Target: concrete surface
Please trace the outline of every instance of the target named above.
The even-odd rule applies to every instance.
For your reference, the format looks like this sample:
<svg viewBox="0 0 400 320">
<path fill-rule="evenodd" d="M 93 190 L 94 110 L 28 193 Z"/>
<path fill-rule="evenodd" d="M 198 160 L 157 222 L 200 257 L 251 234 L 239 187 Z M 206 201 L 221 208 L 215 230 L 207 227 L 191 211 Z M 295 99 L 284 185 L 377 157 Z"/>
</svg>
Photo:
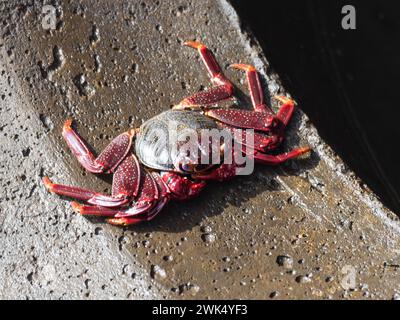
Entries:
<svg viewBox="0 0 400 320">
<path fill-rule="evenodd" d="M 270 94 L 285 93 L 277 76 L 269 66 L 255 39 L 242 31 L 236 14 L 226 1 L 103 1 L 51 1 L 57 9 L 57 30 L 45 30 L 42 26 L 41 4 L 24 1 L 1 2 L 0 165 L 0 298 L 5 299 L 129 298 L 134 299 L 169 298 L 232 298 L 289 299 L 366 298 L 397 299 L 400 293 L 400 225 L 397 217 L 381 205 L 374 195 L 353 174 L 321 139 L 305 115 L 298 109 L 290 127 L 284 149 L 310 144 L 315 150 L 310 159 L 290 162 L 278 168 L 258 167 L 253 175 L 222 184 L 213 184 L 197 199 L 190 202 L 170 204 L 157 219 L 149 223 L 125 229 L 107 225 L 100 219 L 87 219 L 73 213 L 66 200 L 47 193 L 39 181 L 44 173 L 57 181 L 95 188 L 100 191 L 110 191 L 109 177 L 95 177 L 84 172 L 70 153 L 61 137 L 61 126 L 66 117 L 76 118 L 80 132 L 97 150 L 101 150 L 113 136 L 167 109 L 187 95 L 210 85 L 205 71 L 195 51 L 180 46 L 184 39 L 201 39 L 213 50 L 224 68 L 232 62 L 253 63 L 261 70 Z M 243 93 L 240 97 L 241 102 L 249 106 L 242 74 L 227 69 L 227 74 Z"/>
</svg>

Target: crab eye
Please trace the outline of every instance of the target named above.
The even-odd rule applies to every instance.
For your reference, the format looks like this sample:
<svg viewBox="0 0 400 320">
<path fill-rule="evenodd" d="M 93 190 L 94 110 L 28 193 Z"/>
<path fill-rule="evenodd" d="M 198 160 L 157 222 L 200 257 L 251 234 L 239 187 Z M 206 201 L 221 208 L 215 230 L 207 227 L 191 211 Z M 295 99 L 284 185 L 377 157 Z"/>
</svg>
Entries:
<svg viewBox="0 0 400 320">
<path fill-rule="evenodd" d="M 187 172 L 193 172 L 195 168 L 195 166 L 193 164 L 189 163 L 183 163 L 179 165 L 179 169 L 182 171 Z"/>
</svg>

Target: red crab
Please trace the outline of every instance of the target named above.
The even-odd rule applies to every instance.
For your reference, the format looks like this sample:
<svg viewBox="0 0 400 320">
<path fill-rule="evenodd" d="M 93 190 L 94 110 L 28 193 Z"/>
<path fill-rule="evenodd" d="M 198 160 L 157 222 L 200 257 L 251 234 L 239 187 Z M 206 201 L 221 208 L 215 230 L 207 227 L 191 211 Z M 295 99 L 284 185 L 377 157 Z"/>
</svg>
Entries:
<svg viewBox="0 0 400 320">
<path fill-rule="evenodd" d="M 197 49 L 207 69 L 213 85 L 209 90 L 199 92 L 185 99 L 168 111 L 150 119 L 138 128 L 129 130 L 119 135 L 96 158 L 80 137 L 71 127 L 72 120 L 67 120 L 64 125 L 62 135 L 82 166 L 91 173 L 113 173 L 112 194 L 106 195 L 82 188 L 52 183 L 48 177 L 42 178 L 46 188 L 51 192 L 84 201 L 85 206 L 72 201 L 73 209 L 83 215 L 107 216 L 110 224 L 126 226 L 153 219 L 171 199 L 182 200 L 190 199 L 198 195 L 204 188 L 208 180 L 224 181 L 237 175 L 238 164 L 234 162 L 229 164 L 223 162 L 212 165 L 201 163 L 198 158 L 191 158 L 186 154 L 171 151 L 171 145 L 165 141 L 160 143 L 159 138 L 154 136 L 154 131 L 166 129 L 172 120 L 181 127 L 195 130 L 221 128 L 233 131 L 237 128 L 253 129 L 254 146 L 246 146 L 246 141 L 241 139 L 237 141 L 241 150 L 234 149 L 230 152 L 239 152 L 257 162 L 270 165 L 276 165 L 311 151 L 308 147 L 297 149 L 287 153 L 276 155 L 267 154 L 268 150 L 273 150 L 282 142 L 285 129 L 294 111 L 294 102 L 286 97 L 274 97 L 282 103 L 277 115 L 266 105 L 258 74 L 253 66 L 242 64 L 234 64 L 230 67 L 245 70 L 254 111 L 229 108 L 213 108 L 217 103 L 232 98 L 234 91 L 233 85 L 224 75 L 213 55 L 207 47 L 199 42 L 189 41 L 184 44 Z"/>
</svg>

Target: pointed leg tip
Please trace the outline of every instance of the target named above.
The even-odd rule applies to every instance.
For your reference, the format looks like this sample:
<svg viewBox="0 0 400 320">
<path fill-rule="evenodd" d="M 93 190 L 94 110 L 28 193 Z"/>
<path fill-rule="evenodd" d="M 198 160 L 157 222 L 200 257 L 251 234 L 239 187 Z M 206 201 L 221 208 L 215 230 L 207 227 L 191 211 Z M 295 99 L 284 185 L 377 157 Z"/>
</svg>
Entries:
<svg viewBox="0 0 400 320">
<path fill-rule="evenodd" d="M 173 106 L 172 109 L 173 110 L 183 110 L 188 109 L 190 105 L 187 101 L 187 99 L 182 100 L 179 104 Z"/>
<path fill-rule="evenodd" d="M 79 203 L 72 201 L 74 202 L 69 203 L 71 204 L 71 206 L 76 213 L 82 214 L 81 209 L 82 209 L 82 205 L 79 204 Z"/>
<path fill-rule="evenodd" d="M 231 68 L 247 71 L 256 71 L 255 67 L 251 65 L 237 63 L 229 65 L 229 68 Z"/>
<path fill-rule="evenodd" d="M 72 130 L 72 126 L 73 120 L 69 118 L 70 119 L 67 119 L 64 123 L 63 127 L 63 131 L 66 132 Z"/>
<path fill-rule="evenodd" d="M 312 151 L 312 148 L 308 146 L 309 147 L 305 147 L 301 148 L 298 150 L 299 154 L 299 155 L 303 155 Z"/>
<path fill-rule="evenodd" d="M 123 227 L 128 225 L 125 220 L 126 219 L 120 218 L 113 218 L 111 219 L 107 219 L 107 223 L 108 223 L 115 226 L 119 226 Z"/>
<path fill-rule="evenodd" d="M 137 128 L 133 128 L 135 129 L 131 129 L 127 132 L 128 134 L 131 138 L 135 136 L 138 132 L 139 129 Z"/>
<path fill-rule="evenodd" d="M 49 177 L 45 176 L 42 179 L 42 181 L 46 188 L 49 192 L 54 192 L 54 187 L 53 189 L 54 185 L 52 182 Z"/>
<path fill-rule="evenodd" d="M 274 99 L 282 103 L 283 104 L 290 104 L 297 105 L 297 102 L 294 100 L 285 96 L 280 95 L 276 95 L 272 97 L 274 98 Z"/>
<path fill-rule="evenodd" d="M 197 41 L 185 41 L 183 44 L 183 45 L 191 47 L 195 49 L 199 49 L 207 47 L 205 45 Z"/>
</svg>

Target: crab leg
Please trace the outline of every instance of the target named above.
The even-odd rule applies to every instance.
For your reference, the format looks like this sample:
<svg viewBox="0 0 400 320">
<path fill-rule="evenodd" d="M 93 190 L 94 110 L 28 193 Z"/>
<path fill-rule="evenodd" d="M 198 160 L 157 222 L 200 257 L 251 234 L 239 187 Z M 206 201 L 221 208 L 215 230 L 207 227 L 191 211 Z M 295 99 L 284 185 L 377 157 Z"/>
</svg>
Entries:
<svg viewBox="0 0 400 320">
<path fill-rule="evenodd" d="M 188 41 L 183 44 L 185 45 L 197 49 L 206 67 L 212 82 L 215 86 L 203 92 L 196 93 L 191 96 L 184 99 L 177 105 L 172 108 L 181 110 L 183 109 L 198 108 L 204 106 L 209 106 L 230 98 L 233 94 L 233 85 L 224 75 L 214 56 L 208 48 L 203 44 L 193 41 Z"/>
<path fill-rule="evenodd" d="M 117 207 L 127 203 L 129 201 L 129 197 L 123 194 L 116 196 L 109 196 L 98 193 L 94 191 L 78 187 L 62 185 L 53 183 L 48 177 L 44 177 L 43 182 L 47 188 L 50 192 L 80 200 L 85 201 L 89 203 L 98 203 L 103 206 L 110 207 Z"/>
<path fill-rule="evenodd" d="M 296 158 L 302 155 L 311 151 L 311 147 L 305 147 L 296 149 L 286 153 L 275 155 L 269 155 L 259 151 L 246 146 L 240 150 L 248 157 L 253 158 L 256 162 L 269 165 L 278 165 L 290 159 Z M 192 175 L 193 179 L 198 179 L 206 181 L 217 181 L 221 182 L 226 181 L 234 177 L 240 173 L 241 168 L 237 163 L 227 164 L 223 163 L 218 167 L 208 172 L 197 174 Z M 233 156 L 233 160 L 237 157 Z M 232 150 L 233 153 L 237 151 Z"/>
<path fill-rule="evenodd" d="M 186 41 L 183 45 L 197 49 L 206 67 L 212 82 L 216 85 L 221 85 L 230 84 L 230 81 L 226 79 L 220 67 L 211 51 L 203 44 L 199 42 L 193 41 Z"/>
<path fill-rule="evenodd" d="M 70 203 L 75 211 L 83 215 L 107 216 L 112 217 L 125 217 L 137 215 L 144 213 L 152 208 L 154 204 L 154 201 L 158 199 L 159 193 L 157 185 L 153 177 L 149 172 L 143 171 L 144 175 L 143 182 L 138 200 L 133 207 L 126 209 L 116 209 L 104 207 L 99 205 L 95 206 L 89 205 L 81 205 L 75 202 Z"/>
<path fill-rule="evenodd" d="M 58 184 L 54 184 L 48 177 L 44 177 L 43 181 L 46 187 L 49 191 L 57 194 L 66 196 L 85 201 L 91 204 L 106 207 L 117 207 L 127 203 L 131 198 L 137 196 L 140 180 L 140 169 L 136 156 L 132 155 L 125 158 L 116 171 L 113 178 L 112 196 L 101 194 L 94 191 L 78 187 L 69 186 Z"/>
<path fill-rule="evenodd" d="M 231 179 L 237 175 L 237 170 L 238 168 L 236 164 L 221 164 L 220 166 L 208 172 L 191 175 L 193 176 L 193 178 L 206 181 L 217 181 L 221 182 L 226 181 Z"/>
<path fill-rule="evenodd" d="M 294 101 L 288 98 L 280 96 L 273 97 L 283 103 L 276 115 L 273 115 L 268 112 L 262 112 L 239 109 L 211 109 L 206 111 L 204 114 L 229 126 L 240 128 L 252 129 L 269 133 L 275 133 L 279 136 L 283 134 L 283 131 L 289 122 L 293 114 L 295 105 Z"/>
<path fill-rule="evenodd" d="M 282 130 L 287 126 L 293 114 L 295 107 L 295 103 L 293 100 L 283 96 L 274 96 L 274 98 L 282 103 L 279 110 L 278 111 L 276 117 L 280 120 L 282 128 Z"/>
<path fill-rule="evenodd" d="M 71 197 L 76 199 L 85 201 L 89 203 L 96 204 L 100 204 L 106 207 L 117 207 L 127 203 L 129 201 L 129 197 L 125 194 L 121 194 L 116 196 L 109 196 L 98 193 L 94 191 L 78 187 L 62 185 L 53 183 L 48 177 L 44 177 L 43 182 L 48 190 L 53 193 L 60 195 Z"/>
<path fill-rule="evenodd" d="M 271 115 L 274 115 L 270 107 L 265 104 L 264 94 L 262 88 L 258 73 L 254 67 L 250 65 L 242 64 L 232 64 L 230 67 L 237 69 L 244 70 L 246 73 L 251 98 L 254 109 L 256 112 L 267 113 Z M 282 104 L 276 116 L 282 123 L 284 128 L 286 127 L 293 113 L 295 104 L 293 100 L 283 96 L 275 96 L 273 97 L 282 103 Z"/>
<path fill-rule="evenodd" d="M 168 203 L 169 199 L 169 191 L 167 187 L 162 179 L 159 174 L 153 173 L 153 176 L 156 182 L 159 189 L 160 196 L 160 200 L 153 207 L 150 211 L 141 215 L 133 217 L 129 216 L 118 218 L 108 219 L 107 222 L 114 225 L 125 226 L 136 224 L 145 221 L 149 221 L 153 219 L 164 207 Z"/>
<path fill-rule="evenodd" d="M 205 116 L 206 115 L 225 124 L 239 128 L 243 128 L 252 129 L 265 132 L 271 132 L 278 124 L 275 117 L 265 112 L 257 112 L 248 110 L 238 109 L 210 109 L 205 112 Z"/>
<path fill-rule="evenodd" d="M 139 187 L 141 179 L 141 173 L 139 163 L 136 157 L 132 154 L 125 158 L 117 168 L 113 176 L 112 192 L 112 196 L 105 196 L 101 194 L 97 194 L 87 201 L 89 203 L 95 205 L 107 207 L 113 207 L 121 205 L 114 205 L 115 201 L 114 199 L 124 198 L 128 200 L 138 195 Z"/>
<path fill-rule="evenodd" d="M 141 214 L 149 210 L 153 207 L 154 203 L 159 197 L 159 189 L 155 180 L 152 174 L 146 171 L 145 172 L 143 184 L 140 194 L 139 198 L 134 207 L 128 209 L 115 214 L 115 218 L 132 216 L 136 215 Z"/>
<path fill-rule="evenodd" d="M 286 153 L 275 155 L 269 155 L 261 153 L 256 151 L 253 156 L 256 162 L 269 165 L 278 165 L 290 159 L 296 158 L 302 155 L 311 151 L 311 147 L 302 147 L 304 148 L 299 148 Z"/>
<path fill-rule="evenodd" d="M 256 132 L 251 133 L 251 144 L 248 140 L 247 133 L 246 131 L 241 131 L 240 129 L 232 127 L 222 123 L 218 124 L 225 130 L 229 130 L 236 142 L 244 146 L 249 146 L 247 147 L 253 148 L 259 151 L 264 152 L 268 149 L 277 144 L 280 140 L 274 135 L 268 136 L 264 134 Z"/>
<path fill-rule="evenodd" d="M 271 115 L 273 114 L 272 110 L 265 104 L 263 90 L 260 81 L 259 76 L 256 70 L 253 66 L 244 64 L 232 64 L 230 67 L 237 69 L 245 70 L 251 98 L 253 106 L 256 112 L 263 112 L 267 113 Z"/>
<path fill-rule="evenodd" d="M 68 119 L 64 125 L 62 134 L 71 150 L 75 155 L 82 166 L 90 172 L 95 173 L 113 172 L 120 162 L 123 160 L 130 149 L 135 131 L 134 129 L 119 135 L 102 151 L 100 155 L 96 158 L 94 156 L 80 136 L 71 128 L 72 120 Z"/>
<path fill-rule="evenodd" d="M 164 207 L 168 201 L 170 199 L 166 198 L 163 198 L 146 214 L 139 216 L 132 217 L 112 218 L 107 220 L 107 222 L 113 225 L 121 226 L 125 226 L 137 224 L 145 221 L 149 221 L 155 218 L 158 214 Z"/>
</svg>

